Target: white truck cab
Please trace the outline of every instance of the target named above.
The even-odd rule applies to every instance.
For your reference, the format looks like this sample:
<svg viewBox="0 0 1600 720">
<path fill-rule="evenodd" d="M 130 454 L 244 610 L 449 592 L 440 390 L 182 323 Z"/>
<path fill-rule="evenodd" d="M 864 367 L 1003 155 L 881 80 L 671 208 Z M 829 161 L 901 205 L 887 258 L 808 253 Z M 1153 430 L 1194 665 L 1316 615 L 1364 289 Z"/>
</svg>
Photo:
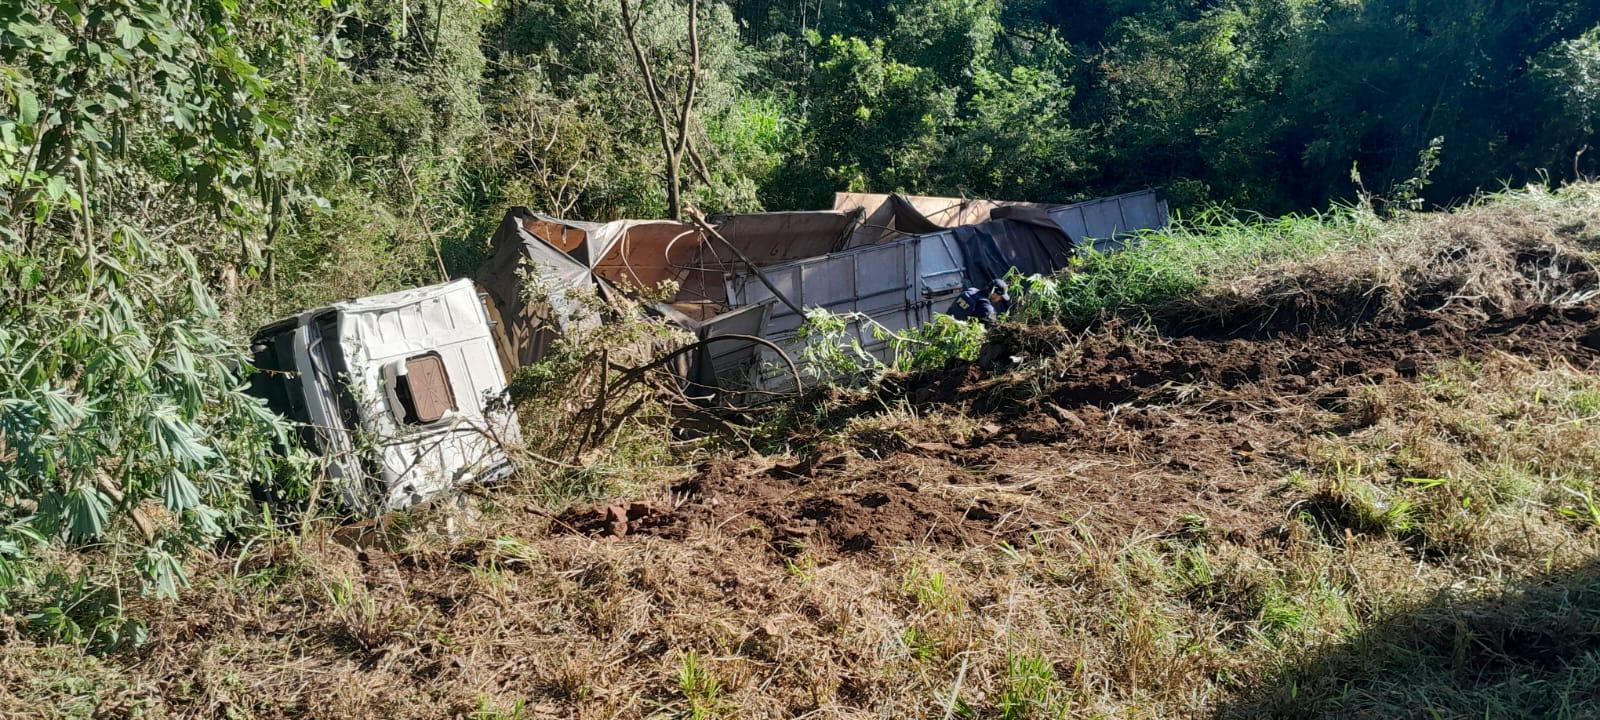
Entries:
<svg viewBox="0 0 1600 720">
<path fill-rule="evenodd" d="M 303 445 L 323 456 L 329 476 L 339 482 L 345 501 L 359 511 L 373 514 L 405 508 L 439 492 L 467 483 L 490 481 L 510 473 L 514 467 L 506 448 L 521 444 L 515 413 L 506 396 L 507 380 L 497 357 L 484 304 L 471 281 L 461 281 L 342 302 L 280 320 L 260 330 L 250 344 L 256 373 L 251 377 L 250 392 L 265 399 L 271 409 L 299 424 Z"/>
</svg>

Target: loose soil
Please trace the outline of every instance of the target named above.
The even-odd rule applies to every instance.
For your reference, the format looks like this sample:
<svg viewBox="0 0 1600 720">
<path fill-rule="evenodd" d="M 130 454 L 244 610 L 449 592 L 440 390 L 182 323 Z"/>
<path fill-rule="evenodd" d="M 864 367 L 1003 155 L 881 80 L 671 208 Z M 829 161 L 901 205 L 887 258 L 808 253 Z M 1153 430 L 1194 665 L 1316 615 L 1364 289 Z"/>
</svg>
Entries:
<svg viewBox="0 0 1600 720">
<path fill-rule="evenodd" d="M 978 419 L 978 429 L 954 442 L 931 437 L 913 421 L 882 438 L 822 439 L 791 462 L 774 465 L 762 457 L 708 462 L 667 496 L 568 510 L 556 530 L 599 536 L 655 535 L 669 538 L 706 528 L 759 544 L 784 562 L 803 551 L 818 555 L 872 553 L 909 542 L 954 545 L 1023 541 L 1044 532 L 1113 530 L 1120 535 L 1172 532 L 1200 523 L 1238 537 L 1271 537 L 1297 498 L 1283 495 L 1277 482 L 1304 465 L 1306 438 L 1355 431 L 1375 421 L 1360 400 L 1364 387 L 1414 378 L 1441 362 L 1503 353 L 1592 367 L 1600 361 L 1600 302 L 1590 296 L 1598 273 L 1584 259 L 1539 241 L 1478 238 L 1447 247 L 1410 271 L 1400 284 L 1312 273 L 1280 277 L 1248 294 L 1231 291 L 1153 313 L 1153 329 L 1107 323 L 1076 334 L 1065 329 L 1011 326 L 994 333 L 981 361 L 890 380 L 867 399 L 829 405 L 817 437 L 856 418 L 906 404 L 921 416 L 944 414 Z M 1467 277 L 1479 267 L 1495 267 L 1494 281 L 1471 286 Z M 1008 372 L 1009 363 L 1046 358 L 1043 369 Z"/>
<path fill-rule="evenodd" d="M 145 647 L 99 660 L 13 640 L 21 633 L 0 624 L 0 716 L 50 705 L 27 698 L 93 695 L 81 716 L 318 717 L 993 717 L 1014 714 L 1018 690 L 1038 689 L 1036 715 L 1306 717 L 1298 698 L 1390 698 L 1374 706 L 1410 710 L 1438 700 L 1445 716 L 1484 715 L 1474 686 L 1525 716 L 1560 706 L 1592 711 L 1594 629 L 1600 616 L 1592 569 L 1532 579 L 1530 591 L 1497 598 L 1482 594 L 1483 578 L 1524 576 L 1589 562 L 1600 539 L 1556 472 L 1592 473 L 1590 411 L 1512 408 L 1503 428 L 1484 403 L 1523 402 L 1553 365 L 1600 366 L 1600 309 L 1594 269 L 1579 259 L 1600 246 L 1590 227 L 1488 215 L 1436 218 L 1438 236 L 1366 271 L 1263 273 L 1227 291 L 1151 311 L 1147 326 L 1000 327 L 982 359 L 801 403 L 758 452 L 725 453 L 691 468 L 652 467 L 645 490 L 548 515 L 549 489 L 534 475 L 483 490 L 482 502 L 446 503 L 331 533 L 315 528 L 193 563 L 192 585 L 177 602 L 129 596 L 130 614 L 149 620 Z M 1427 448 L 1440 447 L 1441 477 L 1499 454 L 1478 444 L 1513 439 L 1503 507 L 1487 477 L 1423 492 L 1398 482 Z M 1365 515 L 1400 493 L 1426 506 L 1427 533 L 1372 530 Z M 1337 453 L 1400 467 L 1367 468 L 1373 502 L 1331 490 Z M 1524 428 L 1557 415 L 1574 427 Z M 1458 362 L 1483 363 L 1484 373 L 1444 367 Z"/>
<path fill-rule="evenodd" d="M 872 397 L 838 408 L 824 426 L 907 402 L 920 414 L 960 413 L 980 419 L 978 430 L 958 442 L 920 438 L 914 422 L 880 447 L 825 441 L 786 464 L 751 458 L 707 462 L 666 496 L 571 509 L 555 530 L 607 537 L 642 535 L 676 538 L 707 529 L 762 546 L 776 560 L 881 552 L 910 542 L 943 545 L 1018 543 L 1052 532 L 1173 533 L 1201 525 L 1234 537 L 1271 540 L 1297 498 L 1283 493 L 1281 480 L 1304 463 L 1304 444 L 1310 436 L 1351 433 L 1375 421 L 1360 400 L 1365 387 L 1414 378 L 1438 363 L 1502 353 L 1567 362 L 1582 369 L 1600 365 L 1600 305 L 1592 302 L 1562 307 L 1535 304 L 1498 317 L 1461 307 L 1366 318 L 1360 326 L 1295 332 L 1258 326 L 1249 333 L 1216 332 L 1215 326 L 1182 334 L 1139 333 L 1108 326 L 1083 337 L 1015 328 L 1002 332 L 985 357 L 1058 357 L 1039 393 L 1037 375 L 961 363 L 936 373 L 894 379 Z"/>
</svg>

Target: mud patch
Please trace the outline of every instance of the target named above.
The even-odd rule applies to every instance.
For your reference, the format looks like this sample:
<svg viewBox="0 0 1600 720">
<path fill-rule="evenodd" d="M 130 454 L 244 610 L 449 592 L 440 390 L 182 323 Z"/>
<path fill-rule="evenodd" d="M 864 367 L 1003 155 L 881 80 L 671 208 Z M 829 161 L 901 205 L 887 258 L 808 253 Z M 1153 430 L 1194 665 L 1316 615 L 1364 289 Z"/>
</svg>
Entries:
<svg viewBox="0 0 1600 720">
<path fill-rule="evenodd" d="M 727 459 L 702 465 L 693 478 L 671 488 L 671 501 L 579 507 L 560 515 L 560 521 L 578 533 L 600 537 L 643 535 L 681 539 L 691 532 L 709 530 L 758 540 L 778 556 L 870 553 L 908 544 L 955 546 L 986 544 L 1016 538 L 1039 526 L 1036 520 L 984 498 L 940 491 L 938 487 L 888 473 L 866 472 L 879 464 L 837 457 L 758 468 Z"/>
<path fill-rule="evenodd" d="M 1121 538 L 1164 533 L 1198 522 L 1235 538 L 1271 538 L 1302 493 L 1287 493 L 1283 479 L 1303 467 L 1307 437 L 1355 432 L 1375 421 L 1362 399 L 1367 386 L 1412 381 L 1440 363 L 1501 353 L 1564 361 L 1580 368 L 1600 366 L 1600 304 L 1567 306 L 1531 305 L 1512 315 L 1491 316 L 1467 309 L 1393 317 L 1339 330 L 1246 337 L 1143 334 L 1133 337 L 1110 325 L 1085 336 L 1039 328 L 995 334 L 1002 353 L 1060 354 L 1049 377 L 1009 375 L 958 362 L 939 372 L 896 378 L 854 403 L 832 403 L 817 426 L 818 449 L 790 464 L 774 465 L 759 457 L 726 459 L 704 465 L 665 498 L 578 508 L 563 514 L 556 530 L 608 537 L 641 535 L 680 539 L 699 531 L 756 540 L 778 558 L 873 553 L 908 544 L 952 546 L 1019 543 L 1060 531 Z M 830 439 L 849 419 L 908 402 L 922 413 L 956 413 L 976 420 L 979 430 L 964 442 L 922 442 L 905 437 L 872 452 Z"/>
</svg>

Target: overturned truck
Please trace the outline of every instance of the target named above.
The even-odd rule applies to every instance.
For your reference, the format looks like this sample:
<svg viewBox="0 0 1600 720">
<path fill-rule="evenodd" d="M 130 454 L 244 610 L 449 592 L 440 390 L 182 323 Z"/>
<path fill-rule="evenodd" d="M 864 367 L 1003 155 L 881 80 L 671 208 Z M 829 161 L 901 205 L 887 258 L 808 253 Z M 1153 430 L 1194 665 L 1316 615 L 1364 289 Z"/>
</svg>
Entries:
<svg viewBox="0 0 1600 720">
<path fill-rule="evenodd" d="M 348 507 L 368 515 L 407 507 L 450 487 L 496 479 L 513 470 L 505 447 L 520 443 L 519 427 L 506 398 L 506 375 L 497 359 L 484 305 L 470 280 L 336 303 L 276 321 L 258 331 L 251 342 L 253 372 L 249 391 L 265 400 L 270 409 L 297 423 L 302 446 L 322 456 L 327 475 L 336 481 Z"/>
<path fill-rule="evenodd" d="M 705 344 L 682 368 L 688 385 L 707 390 L 770 389 L 793 380 L 779 369 L 778 353 L 794 354 L 805 307 L 852 314 L 896 332 L 922 325 L 967 287 L 982 286 L 1012 270 L 1049 275 L 1063 270 L 1077 252 L 1117 250 L 1140 230 L 1164 227 L 1168 208 L 1157 191 L 1149 190 L 1066 205 L 840 192 L 832 210 L 721 215 L 707 219 L 712 233 L 695 224 L 664 220 L 591 223 L 554 218 L 520 207 L 510 209 L 492 240 L 492 257 L 475 276 L 489 302 L 499 356 L 508 371 L 539 361 L 561 333 L 602 323 L 601 311 L 583 299 L 642 288 L 673 293 L 650 308 L 704 340 L 722 336 L 755 336 L 772 343 L 730 342 Z M 892 348 L 857 321 L 848 328 L 867 351 L 887 361 Z"/>
</svg>

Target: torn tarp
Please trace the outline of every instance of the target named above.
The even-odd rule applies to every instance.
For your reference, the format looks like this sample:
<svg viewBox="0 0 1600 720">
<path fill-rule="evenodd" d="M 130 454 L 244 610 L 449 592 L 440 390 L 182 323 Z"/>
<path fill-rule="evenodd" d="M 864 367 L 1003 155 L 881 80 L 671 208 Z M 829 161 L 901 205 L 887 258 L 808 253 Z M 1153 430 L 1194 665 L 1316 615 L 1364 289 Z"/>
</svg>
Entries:
<svg viewBox="0 0 1600 720">
<path fill-rule="evenodd" d="M 988 221 L 996 208 L 1018 206 L 1047 210 L 1056 206 L 1043 204 L 1012 201 L 892 194 L 860 193 L 835 193 L 834 211 L 862 213 L 862 220 L 852 233 L 846 245 L 851 248 L 890 242 L 912 235 L 926 234 L 940 229 Z"/>
<path fill-rule="evenodd" d="M 495 345 L 506 372 L 541 360 L 557 336 L 580 327 L 594 327 L 600 323 L 599 311 L 581 300 L 599 289 L 589 267 L 545 238 L 553 237 L 574 249 L 586 249 L 587 233 L 583 228 L 561 225 L 519 206 L 507 212 L 491 241 L 491 257 L 473 277 L 490 302 L 486 305 L 494 331 Z M 538 287 L 526 288 L 525 278 L 537 283 Z"/>
</svg>

